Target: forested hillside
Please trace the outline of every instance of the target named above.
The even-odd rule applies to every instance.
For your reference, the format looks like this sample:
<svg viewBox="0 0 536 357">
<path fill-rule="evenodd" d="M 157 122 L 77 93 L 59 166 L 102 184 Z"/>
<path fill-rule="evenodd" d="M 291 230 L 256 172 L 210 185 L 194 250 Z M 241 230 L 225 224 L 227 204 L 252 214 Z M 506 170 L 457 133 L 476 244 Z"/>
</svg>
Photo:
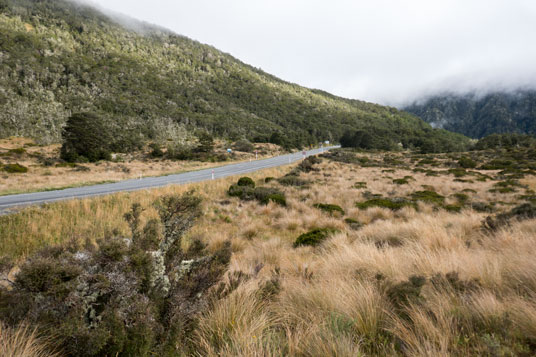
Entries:
<svg viewBox="0 0 536 357">
<path fill-rule="evenodd" d="M 416 103 L 404 109 L 418 116 L 435 127 L 457 132 L 475 138 L 479 138 L 496 133 L 515 133 L 536 134 L 536 91 L 532 90 L 509 92 L 497 92 L 481 96 L 474 93 L 463 95 L 446 94 L 432 97 L 421 103 Z"/>
<path fill-rule="evenodd" d="M 156 27 L 130 20 L 120 21 L 89 7 L 62 0 L 0 0 L 0 137 L 28 136 L 42 143 L 60 142 L 61 129 L 70 115 L 77 112 L 91 112 L 105 119 L 113 136 L 142 141 L 182 140 L 192 131 L 201 128 L 219 137 L 233 139 L 245 138 L 257 141 L 269 141 L 287 147 L 297 147 L 325 140 L 337 141 L 346 132 L 360 129 L 387 132 L 392 139 L 408 147 L 417 146 L 422 138 L 434 139 L 447 137 L 446 133 L 432 128 L 414 116 L 396 109 L 355 100 L 349 100 L 282 81 L 211 47 Z M 466 143 L 466 138 L 448 135 L 454 146 L 462 148 Z"/>
</svg>

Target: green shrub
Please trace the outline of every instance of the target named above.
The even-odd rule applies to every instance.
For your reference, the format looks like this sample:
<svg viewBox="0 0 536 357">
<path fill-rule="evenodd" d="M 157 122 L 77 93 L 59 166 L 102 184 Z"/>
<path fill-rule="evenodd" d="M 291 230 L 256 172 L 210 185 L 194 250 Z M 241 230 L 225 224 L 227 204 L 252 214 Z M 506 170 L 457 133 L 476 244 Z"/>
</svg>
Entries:
<svg viewBox="0 0 536 357">
<path fill-rule="evenodd" d="M 394 179 L 392 180 L 394 184 L 401 185 L 409 184 L 409 183 L 408 179 L 404 178 L 400 179 Z"/>
<path fill-rule="evenodd" d="M 444 203 L 445 197 L 438 194 L 434 191 L 429 190 L 425 190 L 423 191 L 418 191 L 411 194 L 411 198 L 416 201 L 421 201 L 427 203 L 432 203 L 438 205 L 440 205 Z"/>
<path fill-rule="evenodd" d="M 358 189 L 363 189 L 367 188 L 367 183 L 365 182 L 356 182 L 353 187 L 353 188 Z"/>
<path fill-rule="evenodd" d="M 246 186 L 254 188 L 255 186 L 255 182 L 249 177 L 242 177 L 238 180 L 237 185 L 240 186 Z"/>
<path fill-rule="evenodd" d="M 365 210 L 371 207 L 378 207 L 387 208 L 393 210 L 398 210 L 404 207 L 412 207 L 416 208 L 415 204 L 407 199 L 401 198 L 391 198 L 393 199 L 385 198 L 375 198 L 362 202 L 356 203 L 356 207 L 360 209 L 364 209 Z"/>
<path fill-rule="evenodd" d="M 294 243 L 293 247 L 306 246 L 316 246 L 323 242 L 328 236 L 337 232 L 335 229 L 329 228 L 319 228 L 310 231 L 299 236 Z"/>
<path fill-rule="evenodd" d="M 264 180 L 265 183 L 269 183 L 275 180 L 275 178 L 273 177 L 266 177 Z"/>
<path fill-rule="evenodd" d="M 24 173 L 28 172 L 28 168 L 24 166 L 17 163 L 13 164 L 10 164 L 4 165 L 3 169 L 5 172 L 12 173 Z"/>
<path fill-rule="evenodd" d="M 475 161 L 468 157 L 464 156 L 463 156 L 458 160 L 458 164 L 461 168 L 468 169 L 476 168 L 477 164 Z"/>
<path fill-rule="evenodd" d="M 344 215 L 345 213 L 345 211 L 339 206 L 334 204 L 330 204 L 318 203 L 319 204 L 314 204 L 313 207 L 317 208 L 326 212 L 333 215 L 333 214 L 337 214 Z"/>
<path fill-rule="evenodd" d="M 286 206 L 286 199 L 284 193 L 274 188 L 266 187 L 257 187 L 253 192 L 254 198 L 262 204 L 266 204 L 271 201 L 282 206 Z"/>
<path fill-rule="evenodd" d="M 26 150 L 23 148 L 14 148 L 16 149 L 12 149 L 8 150 L 8 154 L 12 154 L 20 156 L 26 153 Z"/>
<path fill-rule="evenodd" d="M 306 186 L 309 182 L 298 177 L 299 176 L 291 175 L 287 175 L 278 179 L 278 181 L 281 185 L 288 186 L 294 186 L 298 187 L 302 186 Z"/>
<path fill-rule="evenodd" d="M 159 145 L 155 143 L 152 143 L 150 146 L 151 150 L 150 155 L 152 158 L 160 158 L 164 156 L 164 153 Z"/>
</svg>

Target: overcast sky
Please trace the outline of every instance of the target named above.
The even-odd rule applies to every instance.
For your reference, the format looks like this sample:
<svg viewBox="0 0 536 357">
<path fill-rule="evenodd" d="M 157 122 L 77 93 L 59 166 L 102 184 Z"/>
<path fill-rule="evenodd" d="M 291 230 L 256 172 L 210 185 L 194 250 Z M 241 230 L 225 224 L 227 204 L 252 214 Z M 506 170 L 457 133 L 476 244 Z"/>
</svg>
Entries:
<svg viewBox="0 0 536 357">
<path fill-rule="evenodd" d="M 481 90 L 536 86 L 536 1 L 528 0 L 276 0 L 92 0 L 104 7 L 152 23 L 166 27 L 176 32 L 217 48 L 283 79 L 309 87 L 322 89 L 342 96 L 395 105 L 441 90 L 464 91 L 470 89 Z"/>
</svg>

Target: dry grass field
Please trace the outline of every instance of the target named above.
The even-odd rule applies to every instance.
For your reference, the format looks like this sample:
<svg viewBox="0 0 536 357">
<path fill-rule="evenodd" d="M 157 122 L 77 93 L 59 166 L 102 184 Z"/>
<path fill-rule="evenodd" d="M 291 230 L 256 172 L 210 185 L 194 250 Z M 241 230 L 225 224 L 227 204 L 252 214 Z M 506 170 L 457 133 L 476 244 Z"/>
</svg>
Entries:
<svg viewBox="0 0 536 357">
<path fill-rule="evenodd" d="M 132 154 L 117 154 L 114 161 L 71 165 L 58 161 L 61 145 L 36 146 L 31 139 L 19 138 L 11 138 L 9 139 L 0 139 L 0 195 L 14 194 L 45 190 L 59 189 L 108 182 L 114 182 L 134 178 L 165 175 L 208 168 L 245 160 L 255 159 L 255 153 L 236 152 L 225 162 L 213 163 L 209 162 L 169 160 L 148 158 L 148 152 Z M 280 147 L 269 144 L 256 144 L 260 154 L 258 158 L 270 157 L 281 153 Z M 2 170 L 4 164 L 19 164 L 29 169 L 27 173 L 9 173 Z M 222 143 L 218 143 L 219 152 L 226 151 Z"/>
<path fill-rule="evenodd" d="M 400 152 L 396 154 L 348 154 L 357 160 L 346 164 L 335 157 L 325 158 L 310 171 L 298 175 L 307 184 L 300 186 L 282 186 L 276 179 L 265 184 L 265 177 L 281 178 L 294 167 L 285 167 L 258 172 L 250 175 L 257 185 L 277 188 L 286 194 L 286 206 L 228 197 L 227 190 L 237 177 L 199 184 L 59 203 L 25 209 L 19 213 L 0 218 L 0 245 L 4 254 L 20 262 L 42 247 L 74 240 L 94 240 L 114 234 L 128 236 L 129 230 L 123 216 L 134 202 L 144 207 L 143 222 L 157 216 L 151 202 L 163 194 L 186 192 L 192 188 L 204 198 L 202 217 L 182 243 L 186 246 L 198 238 L 214 252 L 230 241 L 233 255 L 225 280 L 230 284 L 240 282 L 236 290 L 203 312 L 191 340 L 198 356 L 463 356 L 474 355 L 497 356 L 530 356 L 536 354 L 536 220 L 529 214 L 501 221 L 492 229 L 482 224 L 488 216 L 494 217 L 534 198 L 535 178 L 529 174 L 503 185 L 496 184 L 507 181 L 498 170 L 458 169 L 456 156 L 420 157 Z M 295 246 L 296 238 L 309 230 L 329 228 L 327 237 L 315 246 Z M 317 204 L 339 205 L 343 212 L 318 209 Z M 497 191 L 496 187 L 513 189 Z"/>
</svg>

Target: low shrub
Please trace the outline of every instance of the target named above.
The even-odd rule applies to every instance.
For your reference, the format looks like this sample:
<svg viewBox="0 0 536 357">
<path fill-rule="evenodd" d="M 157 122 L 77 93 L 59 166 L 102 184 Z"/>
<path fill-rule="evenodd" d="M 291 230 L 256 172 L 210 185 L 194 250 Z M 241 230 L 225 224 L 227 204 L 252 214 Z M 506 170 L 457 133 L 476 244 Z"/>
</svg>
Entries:
<svg viewBox="0 0 536 357">
<path fill-rule="evenodd" d="M 364 226 L 362 223 L 355 219 L 351 218 L 347 218 L 343 221 L 353 230 L 358 230 Z"/>
<path fill-rule="evenodd" d="M 360 209 L 364 209 L 365 210 L 371 207 L 379 207 L 386 208 L 390 209 L 394 211 L 398 210 L 404 207 L 412 207 L 416 208 L 415 203 L 406 199 L 402 198 L 374 198 L 364 202 L 360 202 L 356 203 L 356 207 Z"/>
<path fill-rule="evenodd" d="M 286 206 L 286 199 L 284 193 L 274 188 L 266 187 L 258 187 L 252 192 L 256 200 L 263 204 L 267 204 L 271 201 L 282 206 Z"/>
<path fill-rule="evenodd" d="M 512 220 L 519 221 L 536 218 L 536 204 L 531 202 L 522 204 L 514 208 L 510 212 L 502 213 L 494 217 L 488 216 L 482 224 L 484 230 L 492 232 L 497 230 L 502 227 L 509 225 Z"/>
<path fill-rule="evenodd" d="M 3 170 L 8 173 L 24 173 L 28 172 L 28 168 L 24 166 L 17 163 L 13 164 L 10 164 L 4 165 Z"/>
<path fill-rule="evenodd" d="M 445 197 L 440 195 L 434 191 L 429 190 L 425 190 L 423 191 L 418 191 L 411 194 L 411 198 L 416 201 L 421 201 L 426 203 L 430 203 L 438 205 L 440 205 L 444 203 Z"/>
<path fill-rule="evenodd" d="M 402 179 L 393 179 L 392 182 L 397 185 L 402 185 L 409 184 L 409 183 L 408 179 L 404 178 L 400 178 Z"/>
<path fill-rule="evenodd" d="M 353 188 L 358 189 L 363 189 L 367 188 L 367 183 L 365 182 L 356 182 L 353 187 Z"/>
<path fill-rule="evenodd" d="M 238 180 L 237 185 L 240 186 L 246 186 L 254 188 L 255 186 L 255 182 L 249 177 L 242 177 Z"/>
<path fill-rule="evenodd" d="M 265 183 L 269 183 L 275 180 L 275 177 L 266 177 L 264 180 Z"/>
<path fill-rule="evenodd" d="M 11 154 L 19 156 L 25 154 L 26 152 L 27 151 L 23 148 L 14 148 L 16 149 L 12 149 L 8 150 L 8 154 Z"/>
<path fill-rule="evenodd" d="M 312 206 L 328 213 L 333 215 L 336 214 L 344 215 L 345 211 L 339 206 L 334 204 L 330 204 L 318 203 Z"/>
<path fill-rule="evenodd" d="M 464 156 L 463 156 L 458 160 L 458 164 L 461 168 L 468 169 L 476 168 L 477 164 L 475 161 L 468 157 Z"/>
<path fill-rule="evenodd" d="M 287 175 L 278 179 L 278 181 L 281 185 L 288 186 L 293 186 L 297 187 L 306 186 L 309 182 L 294 175 Z"/>
<path fill-rule="evenodd" d="M 332 234 L 338 232 L 332 228 L 317 228 L 301 235 L 297 238 L 293 245 L 295 248 L 301 246 L 316 246 L 323 242 L 328 236 Z"/>
<path fill-rule="evenodd" d="M 387 296 L 397 311 L 402 317 L 406 317 L 404 310 L 407 307 L 412 304 L 418 304 L 422 302 L 423 298 L 421 294 L 422 288 L 426 283 L 426 278 L 422 276 L 412 276 L 407 280 L 393 285 L 387 289 Z"/>
</svg>

